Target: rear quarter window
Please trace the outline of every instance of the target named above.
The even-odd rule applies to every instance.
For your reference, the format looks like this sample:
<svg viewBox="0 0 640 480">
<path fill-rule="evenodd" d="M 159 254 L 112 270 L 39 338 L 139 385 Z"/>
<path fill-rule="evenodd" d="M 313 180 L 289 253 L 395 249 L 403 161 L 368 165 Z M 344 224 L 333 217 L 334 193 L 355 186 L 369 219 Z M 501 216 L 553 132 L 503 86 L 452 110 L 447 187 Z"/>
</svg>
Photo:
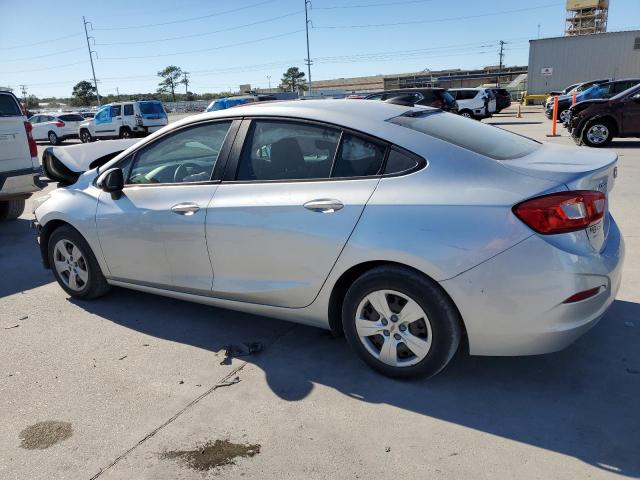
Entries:
<svg viewBox="0 0 640 480">
<path fill-rule="evenodd" d="M 13 95 L 5 94 L 0 94 L 0 116 L 4 117 L 19 116 L 23 115 L 21 110 L 16 100 Z"/>
<path fill-rule="evenodd" d="M 488 157 L 498 160 L 506 160 L 518 158 L 529 154 L 538 149 L 540 143 L 526 137 L 521 136 L 496 127 L 484 124 L 455 115 L 435 110 L 409 112 L 403 115 L 389 119 L 388 122 L 414 130 Z"/>
</svg>

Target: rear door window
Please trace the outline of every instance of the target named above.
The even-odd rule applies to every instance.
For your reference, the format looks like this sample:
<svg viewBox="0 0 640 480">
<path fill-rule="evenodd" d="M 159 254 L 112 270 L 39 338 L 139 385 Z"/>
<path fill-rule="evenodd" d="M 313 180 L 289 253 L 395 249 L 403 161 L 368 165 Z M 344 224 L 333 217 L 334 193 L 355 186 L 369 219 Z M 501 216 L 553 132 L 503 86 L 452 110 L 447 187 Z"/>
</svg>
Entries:
<svg viewBox="0 0 640 480">
<path fill-rule="evenodd" d="M 125 104 L 124 107 L 124 116 L 130 116 L 134 114 L 133 108 L 133 104 Z"/>
<path fill-rule="evenodd" d="M 476 122 L 472 122 L 456 115 L 450 115 L 438 110 L 430 110 L 428 111 L 415 111 L 387 120 L 388 122 L 414 130 L 488 157 L 498 160 L 509 160 L 527 155 L 539 148 L 540 144 L 533 140 L 507 131 L 500 128 Z"/>
<path fill-rule="evenodd" d="M 379 174 L 384 158 L 386 147 L 376 142 L 369 141 L 363 138 L 344 132 L 338 155 L 336 158 L 335 165 L 331 176 L 341 178 L 371 176 Z"/>
<path fill-rule="evenodd" d="M 113 117 L 120 116 L 121 114 L 121 105 L 116 105 L 118 106 L 112 106 L 111 109 L 111 116 Z"/>
</svg>

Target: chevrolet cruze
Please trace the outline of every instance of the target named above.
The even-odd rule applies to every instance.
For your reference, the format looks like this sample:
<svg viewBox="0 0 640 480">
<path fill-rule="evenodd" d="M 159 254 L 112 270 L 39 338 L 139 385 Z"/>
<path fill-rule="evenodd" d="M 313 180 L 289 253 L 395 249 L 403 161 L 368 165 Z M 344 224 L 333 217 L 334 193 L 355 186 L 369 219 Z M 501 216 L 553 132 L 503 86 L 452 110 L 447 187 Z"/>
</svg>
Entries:
<svg viewBox="0 0 640 480">
<path fill-rule="evenodd" d="M 608 198 L 617 174 L 615 153 L 545 144 L 436 109 L 351 100 L 270 102 L 197 115 L 173 123 L 38 201 L 35 211 L 43 260 L 66 293 L 79 299 L 97 298 L 114 285 L 344 332 L 352 349 L 369 365 L 388 376 L 432 376 L 446 366 L 465 337 L 471 355 L 523 355 L 547 353 L 564 348 L 595 324 L 611 304 L 620 284 L 624 247 L 619 229 L 609 212 Z"/>
</svg>

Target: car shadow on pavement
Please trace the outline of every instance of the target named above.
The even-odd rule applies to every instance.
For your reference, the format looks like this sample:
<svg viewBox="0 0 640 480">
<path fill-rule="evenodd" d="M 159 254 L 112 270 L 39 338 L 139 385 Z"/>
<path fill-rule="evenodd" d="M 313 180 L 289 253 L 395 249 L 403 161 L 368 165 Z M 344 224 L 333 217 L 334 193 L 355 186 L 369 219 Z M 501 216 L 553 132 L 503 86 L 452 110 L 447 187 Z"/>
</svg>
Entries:
<svg viewBox="0 0 640 480">
<path fill-rule="evenodd" d="M 316 384 L 328 386 L 344 395 L 374 404 L 385 404 L 573 457 L 601 469 L 632 477 L 640 477 L 640 415 L 637 408 L 640 389 L 640 304 L 617 300 L 600 323 L 568 349 L 549 355 L 526 357 L 472 357 L 460 351 L 449 366 L 437 376 L 428 380 L 398 381 L 380 376 L 362 364 L 349 349 L 343 338 L 335 338 L 325 331 L 266 318 L 219 309 L 116 288 L 108 297 L 92 302 L 74 302 L 87 310 L 128 328 L 172 342 L 181 342 L 214 352 L 227 343 L 262 341 L 266 349 L 259 354 L 242 358 L 264 371 L 268 387 L 283 401 L 301 401 L 310 394 Z M 175 321 L 166 321 L 167 316 L 174 316 Z"/>
<path fill-rule="evenodd" d="M 43 268 L 35 231 L 30 228 L 30 220 L 22 218 L 12 221 L 0 222 L 0 298 L 44 285 L 54 281 L 52 273 Z"/>
</svg>

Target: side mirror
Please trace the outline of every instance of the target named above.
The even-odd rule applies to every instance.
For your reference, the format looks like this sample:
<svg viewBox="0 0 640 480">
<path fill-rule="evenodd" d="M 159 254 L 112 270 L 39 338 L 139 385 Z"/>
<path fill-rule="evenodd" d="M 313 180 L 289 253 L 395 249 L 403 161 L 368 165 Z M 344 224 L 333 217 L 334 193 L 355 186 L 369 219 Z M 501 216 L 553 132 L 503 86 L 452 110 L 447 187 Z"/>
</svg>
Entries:
<svg viewBox="0 0 640 480">
<path fill-rule="evenodd" d="M 110 192 L 112 193 L 119 192 L 123 189 L 124 185 L 124 175 L 122 169 L 118 168 L 111 168 L 105 172 L 98 178 L 97 182 L 97 186 L 106 192 Z"/>
</svg>

